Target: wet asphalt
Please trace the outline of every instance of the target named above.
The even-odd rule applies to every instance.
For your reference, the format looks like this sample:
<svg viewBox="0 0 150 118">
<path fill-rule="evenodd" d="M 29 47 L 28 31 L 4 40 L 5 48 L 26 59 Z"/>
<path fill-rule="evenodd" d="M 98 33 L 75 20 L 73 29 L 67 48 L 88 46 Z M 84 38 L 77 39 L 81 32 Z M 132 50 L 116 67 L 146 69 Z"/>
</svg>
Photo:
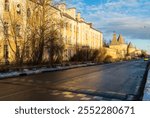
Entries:
<svg viewBox="0 0 150 118">
<path fill-rule="evenodd" d="M 141 84 L 143 80 L 147 62 L 140 60 L 135 60 L 137 61 L 123 62 L 92 66 L 78 68 L 67 70 L 62 71 L 50 72 L 34 75 L 27 76 L 23 76 L 12 78 L 8 78 L 0 80 L 0 100 L 3 101 L 83 101 L 99 101 L 107 100 L 105 101 L 135 100 L 139 100 L 138 96 L 140 91 L 139 91 Z"/>
</svg>

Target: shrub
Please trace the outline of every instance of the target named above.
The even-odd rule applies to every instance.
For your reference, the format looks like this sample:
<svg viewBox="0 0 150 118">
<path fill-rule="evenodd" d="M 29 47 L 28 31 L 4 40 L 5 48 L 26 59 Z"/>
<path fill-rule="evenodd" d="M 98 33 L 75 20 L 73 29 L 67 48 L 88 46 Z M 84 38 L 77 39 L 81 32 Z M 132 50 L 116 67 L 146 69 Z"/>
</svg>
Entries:
<svg viewBox="0 0 150 118">
<path fill-rule="evenodd" d="M 107 63 L 111 63 L 116 61 L 111 57 L 113 56 L 109 56 L 109 55 L 105 57 L 104 62 Z"/>
</svg>

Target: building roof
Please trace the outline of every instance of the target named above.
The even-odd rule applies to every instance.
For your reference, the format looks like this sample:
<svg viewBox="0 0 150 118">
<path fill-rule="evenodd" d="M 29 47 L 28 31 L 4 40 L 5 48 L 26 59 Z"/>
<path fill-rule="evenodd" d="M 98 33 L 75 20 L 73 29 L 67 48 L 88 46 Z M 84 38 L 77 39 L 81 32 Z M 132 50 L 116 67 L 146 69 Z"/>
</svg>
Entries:
<svg viewBox="0 0 150 118">
<path fill-rule="evenodd" d="M 125 42 L 121 34 L 120 34 L 117 40 L 119 44 L 125 44 Z"/>
<path fill-rule="evenodd" d="M 118 44 L 116 34 L 115 32 L 113 35 L 113 38 L 111 42 L 111 45 L 117 45 Z"/>
<path fill-rule="evenodd" d="M 61 11 L 58 7 L 58 5 L 62 5 L 60 4 L 67 5 L 65 3 L 61 3 L 59 4 L 56 6 L 55 6 L 51 4 L 49 4 L 49 6 L 59 11 L 60 12 L 61 12 L 61 14 L 65 17 L 75 21 L 77 22 L 84 23 L 88 25 L 92 25 L 91 24 L 85 21 L 79 21 L 75 18 L 74 18 L 70 15 L 64 12 L 62 12 Z M 101 31 L 93 27 L 91 27 L 92 29 L 98 32 L 103 33 Z M 29 0 L 36 3 L 38 3 L 37 0 Z M 77 9 L 75 7 L 74 6 L 73 9 Z M 72 9 L 72 8 L 66 8 L 68 9 Z"/>
<path fill-rule="evenodd" d="M 130 42 L 128 46 L 128 48 L 134 48 L 134 47 L 131 42 Z"/>
</svg>

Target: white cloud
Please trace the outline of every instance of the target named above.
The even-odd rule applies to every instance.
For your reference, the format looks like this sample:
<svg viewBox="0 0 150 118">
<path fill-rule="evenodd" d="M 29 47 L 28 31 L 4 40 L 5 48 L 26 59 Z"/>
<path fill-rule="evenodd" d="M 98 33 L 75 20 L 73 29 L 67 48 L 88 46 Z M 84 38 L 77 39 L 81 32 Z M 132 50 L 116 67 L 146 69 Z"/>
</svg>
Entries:
<svg viewBox="0 0 150 118">
<path fill-rule="evenodd" d="M 81 11 L 86 20 L 92 22 L 96 28 L 99 28 L 103 33 L 104 31 L 104 35 L 106 38 L 112 35 L 113 31 L 115 31 L 122 34 L 126 37 L 134 39 L 150 39 L 150 17 L 149 10 L 150 12 L 149 4 L 150 6 L 150 1 L 149 1 L 139 2 L 142 0 L 106 0 L 106 2 L 102 4 L 93 5 L 87 4 L 83 1 L 85 0 L 72 0 L 72 2 L 70 2 L 69 6 L 74 6 Z"/>
</svg>

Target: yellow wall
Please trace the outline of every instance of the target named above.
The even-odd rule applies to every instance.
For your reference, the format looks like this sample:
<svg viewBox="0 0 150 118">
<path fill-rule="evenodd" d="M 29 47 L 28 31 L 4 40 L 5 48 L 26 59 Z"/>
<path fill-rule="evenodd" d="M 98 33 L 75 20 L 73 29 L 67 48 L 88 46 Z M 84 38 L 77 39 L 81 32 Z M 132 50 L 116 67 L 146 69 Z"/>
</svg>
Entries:
<svg viewBox="0 0 150 118">
<path fill-rule="evenodd" d="M 1 49 L 0 54 L 0 61 L 3 62 L 5 61 L 4 56 L 4 45 L 8 44 L 8 49 L 9 53 L 8 53 L 9 58 L 8 58 L 11 63 L 14 59 L 14 55 L 13 51 L 15 51 L 16 50 L 14 36 L 14 32 L 11 24 L 15 22 L 17 22 L 17 24 L 21 26 L 20 35 L 21 36 L 17 38 L 17 42 L 21 45 L 18 46 L 21 47 L 22 45 L 20 41 L 26 38 L 25 34 L 26 20 L 26 12 L 24 11 L 26 8 L 26 0 L 9 0 L 9 11 L 4 11 L 4 3 L 1 3 L 0 5 L 1 5 L 0 9 L 1 13 L 0 11 L 0 17 L 1 17 L 3 22 L 8 22 L 9 29 L 8 33 L 9 35 L 7 39 L 4 37 L 4 33 L 3 30 L 4 30 L 1 25 L 3 24 L 0 23 L 1 28 L 0 31 L 0 47 L 1 45 L 0 51 Z M 20 4 L 21 14 L 17 14 L 17 5 Z M 9 42 L 8 40 L 9 38 Z"/>
<path fill-rule="evenodd" d="M 70 56 L 74 56 L 72 55 L 76 52 L 76 48 L 82 48 L 82 46 L 87 46 L 92 49 L 100 49 L 103 45 L 103 36 L 102 32 L 98 31 L 92 27 L 90 23 L 88 23 L 82 18 L 80 13 L 77 14 L 75 8 L 67 9 L 66 8 L 65 4 L 62 4 L 58 6 L 58 7 L 63 14 L 63 20 L 64 20 L 66 25 L 65 26 L 63 29 L 63 35 L 66 45 L 66 53 L 67 57 L 65 57 L 65 59 L 70 58 Z M 67 54 L 71 52 L 71 55 L 69 54 Z"/>
<path fill-rule="evenodd" d="M 76 53 L 76 49 L 78 48 L 82 48 L 83 46 L 87 46 L 92 49 L 99 49 L 102 47 L 103 43 L 103 36 L 102 32 L 98 31 L 97 30 L 93 28 L 91 24 L 86 22 L 81 16 L 81 14 L 78 14 L 77 16 L 76 9 L 74 8 L 67 9 L 66 5 L 64 4 L 62 4 L 57 6 L 57 8 L 50 6 L 55 13 L 53 16 L 53 17 L 64 21 L 64 28 L 62 29 L 61 30 L 62 35 L 65 43 L 64 60 L 67 60 Z M 27 15 L 26 11 L 28 7 L 31 7 L 35 5 L 35 3 L 34 3 L 29 0 L 10 0 L 10 11 L 13 11 L 15 5 L 20 4 L 23 11 L 22 11 L 21 15 L 19 15 L 15 14 L 17 19 L 18 25 L 19 23 L 22 27 L 21 28 L 22 32 L 21 30 L 22 37 L 19 39 L 17 40 L 21 40 L 26 38 L 25 30 L 26 30 L 28 24 Z M 2 11 L 2 7 L 0 7 L 0 16 L 4 17 L 3 18 L 3 20 L 7 20 L 10 24 L 9 19 L 9 14 L 8 12 L 4 12 Z M 0 48 L 2 50 L 0 53 L 0 61 L 2 57 L 3 59 L 3 43 L 2 39 L 4 39 L 3 35 L 1 35 L 0 40 L 0 45 L 2 45 Z M 12 60 L 13 62 L 14 56 L 9 46 L 9 59 L 10 63 Z M 14 42 L 12 37 L 11 36 L 9 37 L 11 44 L 15 51 L 15 47 Z M 9 33 L 12 34 L 11 27 L 9 29 Z M 52 17 L 51 12 L 49 16 Z M 0 34 L 2 34 L 2 31 L 0 31 Z M 21 47 L 21 42 L 20 45 Z"/>
<path fill-rule="evenodd" d="M 117 43 L 116 44 L 112 43 L 114 44 L 111 43 L 109 46 L 109 48 L 106 48 L 107 55 L 109 55 L 113 57 L 114 58 L 126 58 L 127 54 L 129 56 L 133 56 L 141 54 L 140 52 L 142 52 L 140 50 L 136 51 L 136 48 L 131 45 L 133 44 L 129 43 L 129 44 L 124 43 L 124 44 L 119 42 L 117 39 L 116 37 L 115 37 L 114 36 L 117 36 L 114 34 L 113 38 L 112 41 L 114 41 L 114 38 L 115 38 L 116 38 Z"/>
</svg>

